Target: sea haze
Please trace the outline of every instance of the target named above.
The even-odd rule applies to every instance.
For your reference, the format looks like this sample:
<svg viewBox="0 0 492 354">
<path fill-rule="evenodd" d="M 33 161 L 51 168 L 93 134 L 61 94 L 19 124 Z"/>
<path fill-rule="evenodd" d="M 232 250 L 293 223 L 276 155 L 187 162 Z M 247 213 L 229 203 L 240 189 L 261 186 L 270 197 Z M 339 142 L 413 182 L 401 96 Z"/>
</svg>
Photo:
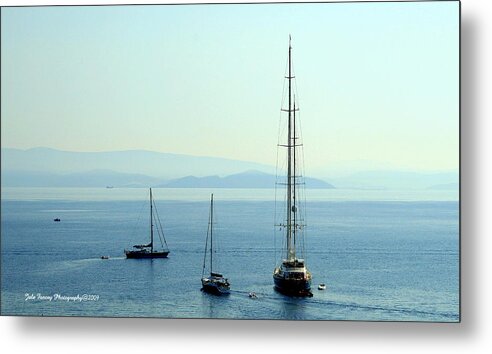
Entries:
<svg viewBox="0 0 492 354">
<path fill-rule="evenodd" d="M 2 238 L 2 293 L 1 312 L 5 315 L 199 318 L 405 321 L 459 322 L 459 205 L 456 199 L 438 200 L 392 196 L 361 193 L 361 197 L 354 191 L 343 199 L 341 190 L 307 190 L 307 264 L 313 275 L 313 297 L 304 299 L 284 297 L 273 290 L 272 274 L 280 240 L 274 237 L 273 223 L 275 205 L 272 190 L 223 189 L 214 191 L 216 223 L 216 238 L 219 242 L 215 257 L 219 262 L 216 268 L 230 279 L 232 292 L 229 297 L 217 297 L 202 293 L 200 281 L 209 209 L 209 189 L 155 189 L 153 194 L 171 252 L 168 259 L 126 260 L 122 251 L 136 243 L 146 242 L 148 235 L 148 193 L 145 189 L 67 188 L 38 189 L 4 188 L 2 192 L 1 218 Z M 72 297 L 97 294 L 97 301 L 74 301 L 37 299 L 37 294 L 48 297 L 57 294 Z M 320 283 L 327 283 L 327 290 L 321 292 L 315 287 Z M 257 292 L 258 299 L 248 298 L 248 292 Z M 436 198 L 444 191 L 430 191 Z M 110 256 L 108 260 L 100 259 L 102 255 Z M 26 300 L 26 294 L 36 298 Z M 52 222 L 57 216 L 62 221 Z"/>
</svg>

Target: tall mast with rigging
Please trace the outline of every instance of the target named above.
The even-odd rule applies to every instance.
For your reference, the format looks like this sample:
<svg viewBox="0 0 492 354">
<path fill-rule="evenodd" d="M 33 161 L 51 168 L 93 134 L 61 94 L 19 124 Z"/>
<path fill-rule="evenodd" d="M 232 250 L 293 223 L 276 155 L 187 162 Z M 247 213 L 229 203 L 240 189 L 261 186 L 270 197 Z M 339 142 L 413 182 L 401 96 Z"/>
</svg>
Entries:
<svg viewBox="0 0 492 354">
<path fill-rule="evenodd" d="M 212 269 L 213 264 L 212 260 L 213 254 L 213 230 L 213 194 L 211 194 L 210 216 L 210 271 L 212 274 Z"/>
<path fill-rule="evenodd" d="M 292 64 L 292 53 L 291 36 L 289 36 L 288 63 L 288 73 L 285 77 L 288 81 L 288 107 L 280 109 L 287 113 L 287 143 L 278 145 L 287 148 L 287 165 L 286 196 L 286 210 L 287 214 L 281 218 L 286 217 L 285 224 L 283 222 L 279 225 L 284 228 L 286 243 L 286 248 L 285 259 L 282 260 L 280 266 L 276 267 L 274 271 L 274 280 L 276 289 L 288 295 L 301 296 L 312 296 L 310 289 L 312 277 L 305 264 L 305 259 L 297 257 L 296 250 L 299 236 L 301 236 L 301 248 L 302 242 L 303 214 L 299 215 L 298 196 L 299 192 L 297 185 L 302 183 L 302 174 L 298 167 L 298 163 L 296 153 L 297 148 L 303 144 L 297 141 L 300 139 L 296 130 L 296 113 L 299 109 L 296 101 L 296 97 L 293 92 L 293 79 L 295 79 Z"/>
<path fill-rule="evenodd" d="M 288 69 L 288 111 L 288 137 L 287 141 L 288 157 L 287 182 L 287 260 L 293 260 L 295 256 L 295 252 L 292 246 L 292 236 L 293 232 L 292 227 L 292 163 L 293 161 L 295 164 L 295 158 L 292 162 L 292 140 L 291 134 L 292 126 L 291 128 L 292 120 L 292 78 L 291 51 L 292 50 L 291 43 L 291 38 L 289 35 Z"/>
<path fill-rule="evenodd" d="M 292 81 L 295 77 L 292 72 L 292 53 L 291 38 L 289 35 L 288 75 L 286 78 L 288 79 L 288 109 L 286 110 L 288 114 L 288 125 L 287 144 L 286 146 L 288 150 L 287 157 L 287 224 L 287 251 L 286 260 L 293 261 L 296 257 L 296 236 L 297 220 L 296 188 L 298 175 L 297 172 L 296 147 L 300 145 L 296 142 L 298 138 L 296 135 L 296 112 L 299 108 L 296 108 L 296 99 L 292 92 Z"/>
<path fill-rule="evenodd" d="M 151 244 L 150 242 L 151 249 L 151 253 L 153 253 L 153 209 L 152 194 L 152 190 L 150 187 L 150 228 Z"/>
</svg>

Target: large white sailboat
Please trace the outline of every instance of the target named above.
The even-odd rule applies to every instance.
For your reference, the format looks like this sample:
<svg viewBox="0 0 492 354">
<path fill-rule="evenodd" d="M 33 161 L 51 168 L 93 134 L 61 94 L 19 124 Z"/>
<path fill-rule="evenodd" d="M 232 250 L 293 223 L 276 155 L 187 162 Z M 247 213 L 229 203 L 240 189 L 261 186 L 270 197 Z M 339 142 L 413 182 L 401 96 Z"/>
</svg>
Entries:
<svg viewBox="0 0 492 354">
<path fill-rule="evenodd" d="M 302 147 L 296 115 L 299 110 L 293 90 L 293 82 L 294 78 L 292 67 L 292 52 L 291 39 L 289 36 L 288 65 L 288 72 L 286 78 L 288 85 L 288 91 L 287 96 L 288 104 L 287 108 L 282 107 L 282 111 L 287 115 L 287 139 L 283 142 L 279 142 L 278 146 L 287 150 L 287 163 L 286 179 L 276 183 L 285 187 L 285 193 L 282 197 L 285 201 L 285 208 L 279 220 L 276 221 L 276 228 L 280 230 L 285 241 L 279 264 L 274 268 L 273 277 L 276 290 L 286 295 L 293 296 L 312 296 L 311 289 L 311 282 L 312 276 L 307 268 L 305 259 L 302 255 L 304 248 L 304 210 L 301 204 L 302 198 L 301 194 L 304 184 L 303 176 L 299 162 L 299 154 Z"/>
</svg>

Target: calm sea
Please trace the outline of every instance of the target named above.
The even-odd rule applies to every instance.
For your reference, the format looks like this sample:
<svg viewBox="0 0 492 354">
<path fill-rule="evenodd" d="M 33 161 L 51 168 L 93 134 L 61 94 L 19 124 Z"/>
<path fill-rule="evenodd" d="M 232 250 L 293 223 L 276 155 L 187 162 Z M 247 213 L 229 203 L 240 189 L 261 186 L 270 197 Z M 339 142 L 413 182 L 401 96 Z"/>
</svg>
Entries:
<svg viewBox="0 0 492 354">
<path fill-rule="evenodd" d="M 220 241 L 217 256 L 223 273 L 230 279 L 232 292 L 227 298 L 201 293 L 201 276 L 209 209 L 209 189 L 154 189 L 153 193 L 171 253 L 167 259 L 129 260 L 124 258 L 123 249 L 148 240 L 148 191 L 144 189 L 36 188 L 1 188 L 1 311 L 3 315 L 197 318 L 324 320 L 430 321 L 459 322 L 459 207 L 457 191 L 405 191 L 307 190 L 307 264 L 313 275 L 313 298 L 290 298 L 274 292 L 272 274 L 275 265 L 274 236 L 274 192 L 270 190 L 214 189 L 216 224 L 215 234 Z M 319 282 L 328 285 L 325 291 L 316 290 Z M 255 291 L 258 299 L 249 298 L 248 293 Z M 57 216 L 62 222 L 52 222 Z"/>
</svg>

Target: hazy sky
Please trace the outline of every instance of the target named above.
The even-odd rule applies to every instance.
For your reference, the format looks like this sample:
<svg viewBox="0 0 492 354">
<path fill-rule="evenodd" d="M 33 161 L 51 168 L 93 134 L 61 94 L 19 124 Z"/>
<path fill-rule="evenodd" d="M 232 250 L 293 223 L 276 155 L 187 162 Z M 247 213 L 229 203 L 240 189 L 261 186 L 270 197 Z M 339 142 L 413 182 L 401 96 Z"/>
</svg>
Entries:
<svg viewBox="0 0 492 354">
<path fill-rule="evenodd" d="M 139 149 L 247 160 L 274 165 L 289 35 L 291 34 L 305 148 L 306 169 L 317 169 L 350 160 L 366 160 L 385 165 L 417 170 L 445 170 L 458 168 L 459 136 L 459 2 L 438 1 L 414 3 L 372 3 L 146 6 L 3 8 L 1 16 L 1 85 L 1 147 L 27 148 L 41 146 L 74 151 L 98 151 Z"/>
</svg>

